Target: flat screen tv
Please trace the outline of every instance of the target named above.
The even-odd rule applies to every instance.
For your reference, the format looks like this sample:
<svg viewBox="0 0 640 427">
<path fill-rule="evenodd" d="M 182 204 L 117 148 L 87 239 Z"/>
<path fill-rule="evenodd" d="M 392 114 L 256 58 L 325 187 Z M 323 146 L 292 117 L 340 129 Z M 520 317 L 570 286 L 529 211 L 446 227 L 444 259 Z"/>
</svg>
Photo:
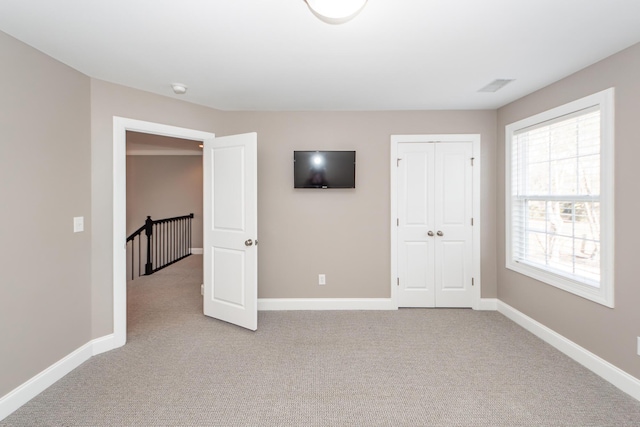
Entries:
<svg viewBox="0 0 640 427">
<path fill-rule="evenodd" d="M 355 188 L 355 151 L 294 151 L 294 188 L 316 188 L 320 189 L 337 188 Z"/>
</svg>

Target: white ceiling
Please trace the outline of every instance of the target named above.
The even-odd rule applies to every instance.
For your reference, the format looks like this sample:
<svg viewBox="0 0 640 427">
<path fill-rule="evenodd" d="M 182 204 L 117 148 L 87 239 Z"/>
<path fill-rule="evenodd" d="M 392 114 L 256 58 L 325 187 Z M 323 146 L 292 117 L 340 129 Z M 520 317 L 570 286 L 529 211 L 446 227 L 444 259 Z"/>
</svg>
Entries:
<svg viewBox="0 0 640 427">
<path fill-rule="evenodd" d="M 0 29 L 91 77 L 175 98 L 169 83 L 182 82 L 190 88 L 180 99 L 224 110 L 412 110 L 435 109 L 495 109 L 640 41 L 640 0 L 369 0 L 361 14 L 346 24 L 330 25 L 318 20 L 301 0 L 0 0 Z M 497 93 L 478 93 L 479 89 L 496 79 L 516 79 Z"/>
</svg>

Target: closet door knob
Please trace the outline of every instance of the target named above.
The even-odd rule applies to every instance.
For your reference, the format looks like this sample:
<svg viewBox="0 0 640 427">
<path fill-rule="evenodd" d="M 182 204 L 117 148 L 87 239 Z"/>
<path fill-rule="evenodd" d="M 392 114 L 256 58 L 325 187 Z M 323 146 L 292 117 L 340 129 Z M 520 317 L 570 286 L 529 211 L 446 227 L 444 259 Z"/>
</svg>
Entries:
<svg viewBox="0 0 640 427">
<path fill-rule="evenodd" d="M 428 233 L 428 237 L 429 235 L 430 237 L 434 236 L 434 235 L 433 231 L 428 231 L 427 235 Z"/>
<path fill-rule="evenodd" d="M 443 236 L 443 235 L 442 231 L 437 231 L 437 236 Z"/>
</svg>

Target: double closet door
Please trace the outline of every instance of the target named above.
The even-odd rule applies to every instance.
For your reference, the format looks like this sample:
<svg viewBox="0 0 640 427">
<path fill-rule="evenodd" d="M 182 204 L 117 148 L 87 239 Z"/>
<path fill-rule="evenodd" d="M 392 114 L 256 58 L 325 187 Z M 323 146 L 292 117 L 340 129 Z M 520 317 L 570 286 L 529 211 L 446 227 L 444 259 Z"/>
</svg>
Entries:
<svg viewBox="0 0 640 427">
<path fill-rule="evenodd" d="M 472 227 L 473 189 L 472 158 L 473 148 L 471 142 L 400 142 L 398 146 L 397 203 L 398 249 L 398 307 L 472 307 Z"/>
</svg>

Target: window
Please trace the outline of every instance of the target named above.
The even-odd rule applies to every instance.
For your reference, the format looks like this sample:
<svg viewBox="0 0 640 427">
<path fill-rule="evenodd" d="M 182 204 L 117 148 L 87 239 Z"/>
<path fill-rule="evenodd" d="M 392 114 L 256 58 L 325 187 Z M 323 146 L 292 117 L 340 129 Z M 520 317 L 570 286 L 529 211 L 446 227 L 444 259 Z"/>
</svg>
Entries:
<svg viewBox="0 0 640 427">
<path fill-rule="evenodd" d="M 607 306 L 613 306 L 613 90 L 609 89 L 506 126 L 506 267 L 510 269 Z"/>
</svg>

